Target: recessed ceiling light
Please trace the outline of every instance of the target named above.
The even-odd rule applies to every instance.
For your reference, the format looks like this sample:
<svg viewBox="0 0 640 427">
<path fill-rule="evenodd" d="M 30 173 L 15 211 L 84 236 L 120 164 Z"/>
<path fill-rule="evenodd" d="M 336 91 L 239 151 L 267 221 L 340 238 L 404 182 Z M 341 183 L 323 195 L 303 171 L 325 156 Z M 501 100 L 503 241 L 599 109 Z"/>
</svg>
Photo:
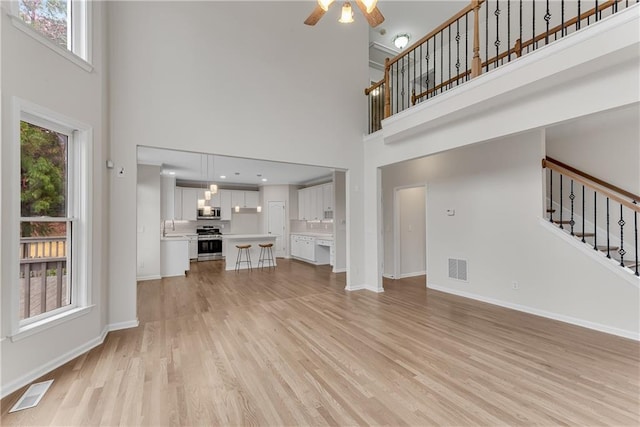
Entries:
<svg viewBox="0 0 640 427">
<path fill-rule="evenodd" d="M 238 176 L 241 174 L 238 172 L 233 173 L 237 176 Z"/>
<path fill-rule="evenodd" d="M 262 182 L 267 182 L 267 178 L 262 178 Z"/>
<path fill-rule="evenodd" d="M 261 174 L 257 174 L 257 177 L 261 177 L 263 175 Z"/>
<path fill-rule="evenodd" d="M 174 175 L 177 174 L 173 171 L 170 171 L 169 174 L 170 175 Z"/>
<path fill-rule="evenodd" d="M 220 175 L 220 179 L 226 179 L 226 175 Z"/>
</svg>

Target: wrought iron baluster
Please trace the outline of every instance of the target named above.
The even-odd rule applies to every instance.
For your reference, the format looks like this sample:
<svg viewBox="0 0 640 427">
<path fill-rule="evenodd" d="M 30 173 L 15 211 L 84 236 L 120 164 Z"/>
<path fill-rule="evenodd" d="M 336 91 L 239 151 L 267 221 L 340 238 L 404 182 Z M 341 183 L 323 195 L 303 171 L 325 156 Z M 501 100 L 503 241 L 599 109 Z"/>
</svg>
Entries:
<svg viewBox="0 0 640 427">
<path fill-rule="evenodd" d="M 430 73 L 429 62 L 430 57 L 429 52 L 429 42 L 428 40 L 426 44 L 427 50 L 426 56 L 425 58 L 427 62 L 427 67 L 426 80 L 425 82 L 427 90 L 427 95 L 426 97 L 428 100 L 429 94 L 430 85 L 429 78 Z"/>
<path fill-rule="evenodd" d="M 535 40 L 536 33 L 535 32 L 535 7 L 536 1 L 532 1 L 532 40 Z M 534 42 L 536 43 L 531 45 L 534 49 L 537 48 L 537 42 Z"/>
<path fill-rule="evenodd" d="M 594 226 L 594 250 L 597 250 L 597 193 L 598 192 L 594 191 L 594 218 L 593 222 Z"/>
<path fill-rule="evenodd" d="M 549 185 L 550 191 L 550 205 L 548 209 L 550 213 L 550 217 L 549 220 L 552 224 L 553 222 L 553 215 L 554 211 L 553 206 L 553 170 L 549 168 L 550 183 L 550 187 Z"/>
<path fill-rule="evenodd" d="M 510 37 L 511 31 L 511 0 L 507 0 L 507 49 L 508 51 L 507 62 L 510 62 L 511 54 L 511 41 Z"/>
<path fill-rule="evenodd" d="M 499 33 L 499 14 L 500 16 L 499 0 L 496 0 L 496 10 L 495 8 L 494 14 L 496 18 L 496 39 L 494 43 L 494 44 L 496 48 L 496 63 L 494 67 L 495 69 L 498 65 L 497 58 L 499 55 L 499 48 L 500 44 Z"/>
<path fill-rule="evenodd" d="M 468 23 L 468 18 L 469 14 L 467 13 L 465 16 L 465 68 L 464 68 L 466 73 L 469 70 L 468 65 L 468 58 L 469 54 L 468 45 L 468 34 L 469 30 Z M 464 81 L 468 81 L 469 77 L 469 73 L 468 72 L 465 76 Z"/>
<path fill-rule="evenodd" d="M 620 204 L 620 221 L 619 219 L 618 224 L 620 227 L 620 247 L 618 251 L 618 252 L 620 256 L 620 265 L 624 267 L 624 256 L 626 252 L 624 248 L 624 228 L 625 222 L 623 216 L 623 206 L 624 205 Z"/>
<path fill-rule="evenodd" d="M 396 70 L 395 73 L 396 78 L 395 97 L 394 95 L 396 106 L 396 112 L 400 111 L 399 108 L 398 90 L 399 86 L 399 74 L 398 70 L 399 64 L 397 61 L 394 65 Z"/>
<path fill-rule="evenodd" d="M 401 86 L 400 98 L 401 100 L 401 107 L 403 111 L 405 108 L 405 104 L 404 104 L 406 92 L 405 94 L 405 85 L 404 87 L 405 82 L 404 78 L 405 76 L 405 57 L 400 58 L 402 62 L 401 73 L 401 80 L 400 78 Z"/>
<path fill-rule="evenodd" d="M 638 214 L 635 210 L 634 213 L 634 220 L 635 238 L 634 236 L 635 244 L 635 274 L 636 276 L 640 276 L 639 270 L 640 268 L 639 256 L 638 251 Z M 636 201 L 633 201 L 634 205 L 637 204 Z"/>
<path fill-rule="evenodd" d="M 452 88 L 451 83 L 452 76 L 451 71 L 452 71 L 451 66 L 451 25 L 449 25 L 448 28 L 448 58 L 449 82 L 448 89 Z"/>
<path fill-rule="evenodd" d="M 487 72 L 489 69 L 489 57 L 488 53 L 489 37 L 489 0 L 486 1 L 485 14 L 485 53 L 486 67 L 485 67 Z"/>
<path fill-rule="evenodd" d="M 560 212 L 559 227 L 560 229 L 564 229 L 563 224 L 563 176 L 564 175 L 560 174 Z"/>
<path fill-rule="evenodd" d="M 368 107 L 369 127 L 369 134 L 374 133 L 372 132 L 373 124 L 372 105 L 372 96 L 370 92 L 368 98 Z"/>
<path fill-rule="evenodd" d="M 519 40 L 521 45 L 523 41 L 523 27 L 522 23 L 523 15 L 523 0 L 520 0 L 519 5 Z M 521 54 L 517 54 L 518 57 Z M 521 49 L 520 47 L 520 51 L 521 53 Z"/>
<path fill-rule="evenodd" d="M 581 0 L 578 0 L 577 3 L 577 8 L 578 12 L 577 16 L 578 16 L 576 24 L 576 30 L 579 30 L 581 27 Z"/>
<path fill-rule="evenodd" d="M 607 247 L 607 258 L 611 258 L 610 253 L 610 229 L 609 231 L 610 224 L 609 203 L 609 197 L 607 197 L 606 200 L 606 227 Z"/>
<path fill-rule="evenodd" d="M 597 22 L 599 18 L 599 1 L 597 0 L 595 0 L 595 6 L 594 21 Z"/>
<path fill-rule="evenodd" d="M 444 70 L 443 66 L 444 62 L 443 55 L 444 50 L 443 47 L 444 29 L 439 32 L 440 36 L 440 53 L 441 53 L 440 57 L 441 61 L 440 68 L 440 92 L 441 94 L 444 90 L 444 85 L 441 84 L 444 83 Z"/>
<path fill-rule="evenodd" d="M 581 239 L 583 243 L 586 243 L 585 236 L 585 218 L 586 214 L 585 209 L 585 186 L 583 183 L 582 188 L 582 239 Z"/>
<path fill-rule="evenodd" d="M 460 72 L 460 42 L 461 36 L 460 38 L 459 24 L 460 20 L 456 20 L 456 38 L 455 36 L 456 43 L 456 65 L 455 63 L 456 69 L 456 86 L 460 85 L 459 84 Z"/>
<path fill-rule="evenodd" d="M 546 0 L 546 12 L 544 16 L 544 20 L 546 21 L 546 28 L 545 41 L 545 45 L 549 44 L 549 28 L 551 16 L 549 6 L 549 0 Z"/>
<path fill-rule="evenodd" d="M 571 189 L 570 196 L 569 196 L 571 203 L 571 210 L 570 229 L 570 233 L 573 237 L 574 235 L 574 227 L 575 223 L 574 218 L 574 201 L 575 197 L 574 190 L 574 182 L 572 178 L 570 185 L 570 191 Z"/>
</svg>

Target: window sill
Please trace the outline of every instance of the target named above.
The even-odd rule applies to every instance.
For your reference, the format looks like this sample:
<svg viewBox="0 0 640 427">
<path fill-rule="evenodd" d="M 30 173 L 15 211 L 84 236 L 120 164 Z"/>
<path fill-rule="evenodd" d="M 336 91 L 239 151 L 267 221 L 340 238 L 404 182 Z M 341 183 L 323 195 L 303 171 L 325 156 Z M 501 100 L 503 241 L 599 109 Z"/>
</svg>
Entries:
<svg viewBox="0 0 640 427">
<path fill-rule="evenodd" d="M 36 31 L 17 17 L 15 15 L 9 14 L 13 25 L 15 27 L 54 52 L 58 54 L 88 72 L 92 72 L 94 68 L 93 65 L 88 62 L 67 49 L 65 49 L 55 44 L 50 40 Z"/>
<path fill-rule="evenodd" d="M 22 327 L 14 334 L 10 338 L 12 342 L 16 342 L 33 335 L 73 319 L 86 315 L 92 310 L 95 305 L 92 305 L 83 307 L 71 309 L 62 313 L 41 320 Z"/>
</svg>

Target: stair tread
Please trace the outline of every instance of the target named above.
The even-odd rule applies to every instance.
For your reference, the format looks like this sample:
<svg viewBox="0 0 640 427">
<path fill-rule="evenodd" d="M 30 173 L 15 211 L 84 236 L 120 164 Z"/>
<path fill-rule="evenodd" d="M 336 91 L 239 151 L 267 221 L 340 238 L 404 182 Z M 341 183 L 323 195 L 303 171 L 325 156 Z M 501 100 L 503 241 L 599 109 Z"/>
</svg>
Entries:
<svg viewBox="0 0 640 427">
<path fill-rule="evenodd" d="M 591 232 L 584 232 L 586 233 L 580 232 L 575 232 L 574 235 L 578 237 L 594 237 L 595 235 L 595 233 Z"/>
<path fill-rule="evenodd" d="M 565 220 L 559 221 L 561 220 L 554 220 L 556 219 L 552 220 L 553 223 L 558 224 L 570 224 L 571 221 L 569 220 Z"/>
<path fill-rule="evenodd" d="M 597 248 L 599 250 L 605 252 L 607 251 L 607 246 L 605 245 L 598 245 Z M 609 249 L 609 251 L 616 251 L 620 248 L 616 246 L 610 246 Z"/>
</svg>

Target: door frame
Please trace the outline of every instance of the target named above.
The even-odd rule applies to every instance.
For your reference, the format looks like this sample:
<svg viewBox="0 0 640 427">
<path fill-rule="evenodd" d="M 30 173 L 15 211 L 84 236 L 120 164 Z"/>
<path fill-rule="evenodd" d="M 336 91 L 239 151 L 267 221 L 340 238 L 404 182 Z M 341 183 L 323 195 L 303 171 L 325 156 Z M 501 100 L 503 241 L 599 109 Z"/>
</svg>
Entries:
<svg viewBox="0 0 640 427">
<path fill-rule="evenodd" d="M 398 193 L 403 190 L 415 188 L 424 188 L 425 202 L 425 267 L 425 274 L 428 270 L 428 246 L 427 242 L 428 228 L 428 220 L 427 222 L 428 212 L 427 208 L 428 204 L 428 187 L 427 182 L 423 184 L 414 184 L 394 187 L 393 192 L 393 279 L 400 279 L 400 220 L 399 216 L 400 210 L 400 202 Z"/>
<path fill-rule="evenodd" d="M 267 214 L 266 231 L 269 235 L 270 213 L 271 212 L 270 205 L 274 203 L 282 204 L 283 208 L 283 227 L 282 240 L 284 247 L 284 251 L 278 254 L 277 245 L 274 255 L 276 257 L 287 257 L 287 242 L 288 238 L 287 227 L 287 204 L 285 201 L 275 200 L 269 200 L 266 207 L 267 209 Z"/>
</svg>

